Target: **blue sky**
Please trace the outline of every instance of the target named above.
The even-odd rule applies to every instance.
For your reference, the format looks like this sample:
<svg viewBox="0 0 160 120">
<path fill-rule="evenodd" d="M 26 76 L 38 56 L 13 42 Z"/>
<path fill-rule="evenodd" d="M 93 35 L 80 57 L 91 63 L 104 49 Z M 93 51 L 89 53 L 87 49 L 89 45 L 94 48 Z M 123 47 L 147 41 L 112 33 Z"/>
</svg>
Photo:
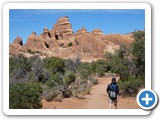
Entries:
<svg viewBox="0 0 160 120">
<path fill-rule="evenodd" d="M 124 10 L 126 9 L 115 10 L 111 9 L 107 10 L 84 10 L 86 9 L 80 10 L 62 10 L 36 9 L 12 9 L 8 12 L 10 12 L 9 21 L 9 30 L 10 44 L 18 35 L 22 38 L 24 43 L 25 43 L 28 37 L 32 32 L 33 31 L 37 33 L 37 35 L 39 35 L 44 32 L 43 31 L 44 27 L 46 27 L 51 30 L 53 26 L 60 17 L 67 16 L 69 17 L 69 20 L 72 25 L 74 32 L 76 32 L 76 31 L 84 26 L 89 32 L 96 28 L 98 28 L 102 30 L 104 34 L 111 34 L 118 33 L 123 34 L 127 33 L 132 32 L 135 30 L 144 30 L 145 24 L 145 11 L 142 9 L 132 9 Z"/>
</svg>

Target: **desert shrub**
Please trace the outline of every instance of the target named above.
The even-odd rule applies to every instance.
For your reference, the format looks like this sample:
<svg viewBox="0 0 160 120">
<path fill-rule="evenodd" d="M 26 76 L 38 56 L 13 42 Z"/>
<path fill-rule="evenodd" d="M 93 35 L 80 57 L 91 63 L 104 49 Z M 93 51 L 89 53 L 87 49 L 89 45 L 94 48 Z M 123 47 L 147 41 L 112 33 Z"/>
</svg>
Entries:
<svg viewBox="0 0 160 120">
<path fill-rule="evenodd" d="M 80 59 L 78 58 L 74 60 L 65 60 L 65 69 L 73 72 L 76 73 L 77 69 L 77 68 L 81 63 Z"/>
<path fill-rule="evenodd" d="M 59 73 L 54 73 L 56 74 L 52 74 L 49 78 L 47 82 L 45 83 L 49 88 L 53 88 L 53 87 L 62 85 L 63 83 L 63 81 Z"/>
<path fill-rule="evenodd" d="M 53 58 L 48 58 L 44 59 L 44 63 L 46 68 L 47 68 L 52 72 L 50 73 L 54 73 L 53 74 L 58 72 L 63 73 L 65 72 L 64 65 L 65 67 L 65 63 L 63 59 L 52 57 Z"/>
<path fill-rule="evenodd" d="M 41 98 L 41 90 L 38 84 L 34 83 L 18 83 L 10 87 L 9 94 L 9 108 L 12 109 L 37 109 L 42 107 Z"/>
<path fill-rule="evenodd" d="M 134 38 L 136 40 L 145 40 L 145 31 L 141 30 L 137 30 L 133 32 Z"/>
<path fill-rule="evenodd" d="M 132 75 L 128 77 L 127 80 L 120 80 L 119 79 L 118 84 L 120 88 L 120 93 L 124 95 L 128 95 L 133 96 L 137 95 L 138 91 L 138 90 L 140 87 L 144 87 L 144 79 L 139 78 L 141 77 L 137 77 L 134 75 Z"/>
<path fill-rule="evenodd" d="M 103 67 L 105 66 L 99 66 L 101 65 L 97 66 L 97 67 L 96 71 L 98 76 L 100 77 L 103 76 L 106 71 L 107 70 Z"/>
<path fill-rule="evenodd" d="M 14 70 L 21 69 L 26 70 L 24 71 L 29 71 L 30 69 L 30 65 L 27 61 L 28 59 L 22 56 L 12 56 L 14 57 L 10 57 L 9 60 L 9 71 L 10 73 L 14 71 Z"/>
<path fill-rule="evenodd" d="M 66 76 L 64 78 L 64 82 L 67 86 L 68 85 L 74 81 L 75 81 L 76 77 L 74 73 L 72 72 L 68 72 Z"/>
<path fill-rule="evenodd" d="M 71 41 L 69 44 L 68 42 L 68 47 L 74 46 L 73 45 Z"/>
<path fill-rule="evenodd" d="M 110 71 L 113 73 L 115 73 L 119 74 L 121 79 L 125 79 L 129 74 L 128 63 L 128 61 L 121 58 L 117 56 L 116 55 L 116 54 L 113 55 L 109 54 L 108 61 L 108 63 L 111 67 Z"/>
<path fill-rule="evenodd" d="M 77 77 L 74 83 L 74 84 L 71 85 L 71 89 L 70 90 L 72 91 L 72 95 L 74 96 L 78 96 L 79 94 L 83 94 L 83 92 L 84 92 L 91 88 L 92 84 L 91 86 L 91 82 L 90 84 L 88 80 L 80 79 L 80 77 Z"/>
<path fill-rule="evenodd" d="M 139 39 L 141 40 L 136 40 L 136 42 L 134 42 L 131 46 L 131 50 L 133 51 L 131 51 L 133 55 L 134 59 L 135 60 L 133 60 L 136 67 L 135 68 L 133 72 L 136 72 L 134 73 L 139 75 L 140 73 L 143 77 L 145 73 L 145 48 L 144 44 L 146 44 L 143 42 L 146 42 L 142 39 L 143 40 Z"/>
<path fill-rule="evenodd" d="M 29 63 L 27 58 L 25 58 L 22 56 L 12 56 L 14 57 L 10 57 L 9 60 L 9 84 L 12 85 L 18 82 L 23 82 L 21 81 L 25 82 L 26 80 L 25 81 L 26 74 L 29 72 L 27 71 L 31 71 L 31 67 L 30 63 Z"/>
<path fill-rule="evenodd" d="M 91 85 L 97 85 L 98 84 L 98 80 L 97 77 L 92 75 L 93 76 L 88 77 L 89 82 L 90 80 Z"/>
<path fill-rule="evenodd" d="M 90 63 L 89 67 L 91 74 L 95 74 L 99 76 L 100 78 L 102 76 L 111 69 L 111 68 L 106 60 L 101 60 L 103 59 L 99 60 L 98 60 Z"/>
<path fill-rule="evenodd" d="M 90 71 L 88 69 L 82 68 L 82 70 L 81 68 L 79 72 L 81 79 L 88 79 L 88 78 L 90 75 Z"/>
<path fill-rule="evenodd" d="M 47 70 L 44 66 L 44 61 L 40 58 L 35 56 L 35 57 L 30 58 L 28 61 L 29 63 L 30 61 L 31 72 L 30 70 L 26 76 L 26 79 L 28 79 L 28 81 L 32 81 L 33 82 L 37 81 L 42 82 L 46 82 L 49 78 L 49 71 L 47 71 Z"/>
<path fill-rule="evenodd" d="M 63 93 L 63 97 L 66 98 L 68 98 L 72 96 L 72 91 L 70 89 L 66 89 Z"/>
<path fill-rule="evenodd" d="M 47 101 L 51 101 L 55 98 L 58 97 L 59 93 L 59 91 L 55 89 L 51 88 L 53 89 L 48 89 L 44 91 L 43 92 L 44 99 Z"/>
<path fill-rule="evenodd" d="M 96 74 L 97 70 L 96 72 L 97 69 L 97 65 L 98 67 L 97 62 L 98 61 L 93 61 L 89 64 L 89 68 L 91 72 L 91 74 Z"/>
<path fill-rule="evenodd" d="M 79 65 L 77 71 L 78 69 L 78 73 L 81 79 L 88 79 L 88 77 L 92 74 L 89 66 L 89 63 L 83 63 Z"/>
<path fill-rule="evenodd" d="M 82 92 L 82 95 L 86 95 L 90 94 L 91 90 L 91 87 L 86 89 Z"/>
<path fill-rule="evenodd" d="M 62 94 L 60 95 L 64 98 L 72 96 L 72 93 L 68 87 L 76 78 L 75 74 L 72 72 L 68 72 L 64 75 L 63 75 L 59 73 L 52 74 L 49 79 L 46 83 L 47 89 L 50 90 L 54 89 L 55 91 L 55 88 L 58 92 L 58 94 Z M 58 97 L 56 96 L 53 97 L 53 93 L 55 92 L 46 92 L 47 99 L 50 98 L 48 99 L 53 99 L 54 97 Z"/>
<path fill-rule="evenodd" d="M 31 58 L 25 58 L 18 56 L 19 57 L 14 56 L 16 57 L 10 58 L 10 64 L 9 62 L 10 70 L 10 75 L 9 73 L 10 81 L 10 85 L 12 85 L 18 82 L 46 82 L 48 80 L 49 76 L 49 71 L 44 67 L 44 63 L 42 59 L 41 59 L 37 56 L 35 56 Z"/>
</svg>

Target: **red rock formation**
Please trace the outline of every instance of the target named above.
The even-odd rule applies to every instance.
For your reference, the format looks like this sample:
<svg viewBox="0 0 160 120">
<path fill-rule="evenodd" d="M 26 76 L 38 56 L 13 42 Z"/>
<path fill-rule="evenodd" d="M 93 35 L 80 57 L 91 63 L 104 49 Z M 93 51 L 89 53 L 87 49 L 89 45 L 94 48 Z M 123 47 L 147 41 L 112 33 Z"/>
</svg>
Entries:
<svg viewBox="0 0 160 120">
<path fill-rule="evenodd" d="M 44 42 L 45 41 L 40 40 L 39 37 L 38 38 L 35 32 L 31 32 L 33 33 L 28 37 L 26 44 L 27 49 L 33 50 L 44 49 L 46 48 L 46 46 Z"/>
<path fill-rule="evenodd" d="M 22 38 L 19 36 L 17 36 L 15 40 L 13 42 L 14 44 L 18 44 L 22 46 L 23 44 Z"/>
<path fill-rule="evenodd" d="M 87 33 L 87 31 L 85 27 L 80 28 L 82 29 L 77 30 L 76 35 L 83 34 L 83 33 Z"/>
<path fill-rule="evenodd" d="M 130 45 L 134 40 L 134 38 L 130 36 L 121 34 L 107 34 L 109 35 L 104 35 L 102 39 L 104 40 L 102 41 L 104 41 L 108 44 L 110 42 L 116 45 L 120 45 L 123 44 L 129 47 Z"/>
<path fill-rule="evenodd" d="M 19 37 L 15 37 L 17 38 L 13 41 L 14 42 L 10 44 L 9 47 L 9 51 L 10 55 L 18 55 L 23 51 L 22 44 L 23 46 L 22 38 L 18 36 Z"/>
<path fill-rule="evenodd" d="M 45 27 L 42 34 L 39 36 L 40 38 L 45 39 L 51 38 L 50 31 L 49 32 L 48 28 Z"/>
<path fill-rule="evenodd" d="M 91 33 L 95 35 L 103 35 L 102 31 L 99 29 L 94 29 Z"/>
<path fill-rule="evenodd" d="M 96 38 L 97 37 L 93 37 L 95 36 L 89 33 L 84 33 L 86 34 L 81 34 L 77 36 L 76 37 L 75 39 L 76 45 L 74 49 L 75 50 L 75 54 L 76 54 L 82 58 L 96 58 L 101 57 L 103 56 L 103 52 L 105 48 L 105 42 Z"/>
<path fill-rule="evenodd" d="M 103 34 L 101 30 L 97 29 L 94 29 L 91 33 L 87 32 L 86 28 L 82 27 L 81 29 L 77 30 L 76 34 L 73 33 L 72 27 L 68 19 L 68 17 L 64 16 L 66 17 L 59 18 L 58 20 L 51 30 L 45 27 L 42 34 L 39 35 L 41 36 L 37 36 L 35 32 L 31 32 L 33 33 L 27 38 L 26 44 L 23 44 L 22 39 L 18 36 L 9 46 L 9 51 L 10 55 L 20 55 L 20 54 L 26 57 L 28 57 L 33 56 L 35 51 L 37 51 L 42 58 L 49 57 L 59 57 L 65 59 L 73 59 L 77 57 L 82 58 L 80 59 L 84 61 L 86 60 L 90 61 L 91 60 L 96 60 L 103 57 L 104 56 L 104 52 L 109 52 L 114 53 L 115 50 L 118 49 L 120 44 L 123 44 L 130 45 L 134 39 L 129 36 L 125 35 L 118 35 L 114 34 L 108 35 Z M 31 53 L 27 50 L 33 51 L 33 53 Z"/>
<path fill-rule="evenodd" d="M 65 40 L 68 39 L 72 34 L 73 36 L 73 32 L 72 27 L 69 21 L 67 16 L 64 17 L 60 18 L 59 18 L 56 24 L 54 25 L 52 30 L 51 31 L 52 36 L 54 36 L 56 40 L 61 40 L 61 39 Z"/>
</svg>

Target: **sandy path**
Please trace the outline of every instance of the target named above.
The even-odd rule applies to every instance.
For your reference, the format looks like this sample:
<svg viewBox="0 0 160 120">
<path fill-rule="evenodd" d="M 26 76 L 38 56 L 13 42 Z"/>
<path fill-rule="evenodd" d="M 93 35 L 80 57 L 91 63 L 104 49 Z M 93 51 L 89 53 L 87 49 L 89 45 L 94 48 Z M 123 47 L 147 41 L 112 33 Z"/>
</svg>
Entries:
<svg viewBox="0 0 160 120">
<path fill-rule="evenodd" d="M 111 77 L 103 77 L 98 79 L 99 80 L 99 84 L 92 87 L 91 93 L 89 95 L 85 95 L 83 98 L 85 99 L 74 98 L 76 97 L 66 98 L 62 100 L 64 101 L 60 102 L 56 102 L 52 101 L 53 102 L 48 102 L 44 100 L 42 101 L 43 107 L 43 109 L 76 109 L 107 109 L 108 107 L 108 96 L 106 92 L 106 87 L 111 81 Z M 121 109 L 138 109 L 139 107 L 136 101 L 136 98 L 134 97 L 126 97 L 124 98 L 120 97 L 118 104 L 118 108 Z"/>
</svg>

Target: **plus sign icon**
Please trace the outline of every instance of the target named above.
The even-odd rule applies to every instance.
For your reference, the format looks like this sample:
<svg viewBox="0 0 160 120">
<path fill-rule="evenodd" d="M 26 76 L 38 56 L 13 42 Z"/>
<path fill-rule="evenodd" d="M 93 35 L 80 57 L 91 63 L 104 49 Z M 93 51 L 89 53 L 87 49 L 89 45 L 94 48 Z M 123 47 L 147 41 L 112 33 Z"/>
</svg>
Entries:
<svg viewBox="0 0 160 120">
<path fill-rule="evenodd" d="M 149 90 L 143 89 L 145 90 L 142 90 L 138 93 L 137 98 L 137 102 L 140 107 L 145 110 L 150 110 L 156 106 L 158 100 L 157 95 L 153 90 Z"/>
</svg>

